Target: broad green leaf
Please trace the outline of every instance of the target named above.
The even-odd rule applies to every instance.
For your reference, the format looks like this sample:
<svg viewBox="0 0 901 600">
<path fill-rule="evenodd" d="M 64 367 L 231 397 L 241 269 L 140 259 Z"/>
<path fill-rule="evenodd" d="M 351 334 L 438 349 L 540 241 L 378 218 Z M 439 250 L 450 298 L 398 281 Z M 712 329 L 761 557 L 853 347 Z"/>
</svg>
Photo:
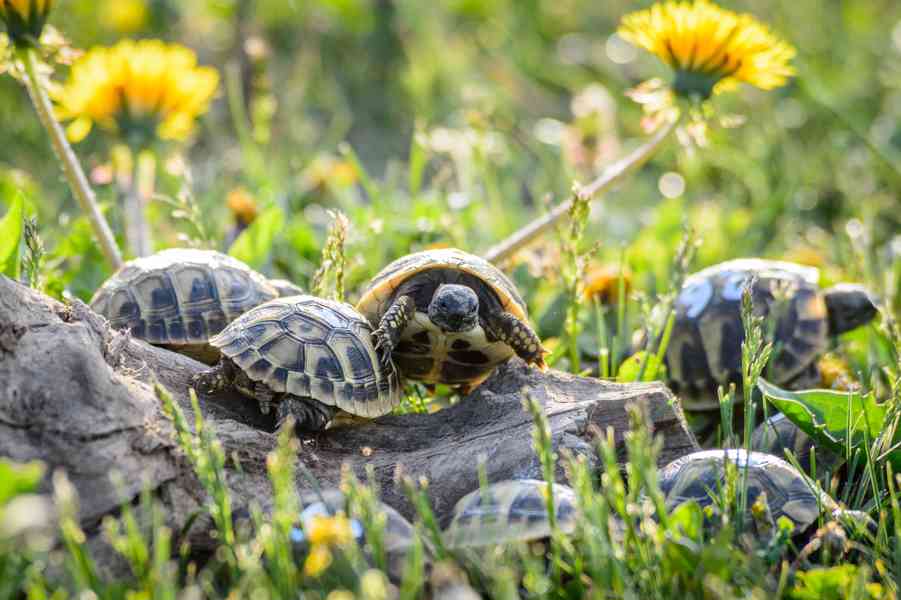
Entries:
<svg viewBox="0 0 901 600">
<path fill-rule="evenodd" d="M 7 213 L 0 222 L 0 273 L 14 279 L 18 279 L 20 267 L 19 251 L 21 238 L 23 233 L 24 213 L 24 199 L 21 193 L 15 193 L 12 202 Z"/>
<path fill-rule="evenodd" d="M 638 382 L 641 375 L 641 380 L 645 382 L 666 379 L 666 367 L 656 356 L 645 351 L 639 351 L 623 361 L 617 372 L 617 380 L 621 382 Z M 643 375 L 641 371 L 643 363 L 645 364 Z"/>
<path fill-rule="evenodd" d="M 228 253 L 232 256 L 241 260 L 254 268 L 261 268 L 267 261 L 271 255 L 272 246 L 276 237 L 284 226 L 284 213 L 280 207 L 272 207 L 260 214 L 249 227 L 240 234 L 229 249 Z"/>
<path fill-rule="evenodd" d="M 884 426 L 887 413 L 887 405 L 877 404 L 873 392 L 863 395 L 857 392 L 845 392 L 829 390 L 810 390 L 794 392 L 782 389 L 760 378 L 757 385 L 767 401 L 771 403 L 801 429 L 817 442 L 840 454 L 844 453 L 846 442 L 850 437 L 852 445 L 856 447 L 864 443 L 866 439 L 873 440 L 879 435 Z M 901 466 L 901 459 L 892 463 Z"/>
<path fill-rule="evenodd" d="M 43 463 L 37 461 L 26 463 L 18 463 L 5 459 L 0 459 L 0 507 L 16 496 L 21 494 L 33 492 L 40 482 L 45 470 Z"/>
</svg>

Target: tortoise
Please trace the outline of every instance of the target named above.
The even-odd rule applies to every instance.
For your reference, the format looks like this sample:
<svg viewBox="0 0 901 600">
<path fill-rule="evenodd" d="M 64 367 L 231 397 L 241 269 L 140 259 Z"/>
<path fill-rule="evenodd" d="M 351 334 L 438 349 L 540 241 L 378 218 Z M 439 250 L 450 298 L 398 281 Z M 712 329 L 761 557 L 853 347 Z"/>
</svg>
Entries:
<svg viewBox="0 0 901 600">
<path fill-rule="evenodd" d="M 798 532 L 803 532 L 816 522 L 823 509 L 835 510 L 839 508 L 835 501 L 782 459 L 760 452 L 747 452 L 743 449 L 717 449 L 696 452 L 674 460 L 659 472 L 659 482 L 668 511 L 687 501 L 696 501 L 702 508 L 714 504 L 713 495 L 725 486 L 725 462 L 730 461 L 738 467 L 739 477 L 743 477 L 746 466 L 748 487 L 747 506 L 752 506 L 761 493 L 765 493 L 774 522 L 784 515 L 793 522 Z"/>
<path fill-rule="evenodd" d="M 209 342 L 222 353 L 219 364 L 194 376 L 193 385 L 208 394 L 232 388 L 259 402 L 261 411 L 267 415 L 273 403 L 277 404 L 277 423 L 280 428 L 289 416 L 293 417 L 299 430 L 322 430 L 339 411 L 358 417 L 372 418 L 387 414 L 401 401 L 401 384 L 389 360 L 385 362 L 376 348 L 369 323 L 349 304 L 303 295 L 271 300 L 244 313 Z"/>
<path fill-rule="evenodd" d="M 526 479 L 501 481 L 476 490 L 461 498 L 454 507 L 452 520 L 444 532 L 444 538 L 448 547 L 457 549 L 478 547 L 515 542 L 539 541 L 550 537 L 551 529 L 545 497 L 549 485 L 544 481 Z M 576 529 L 578 515 L 575 492 L 565 485 L 554 483 L 553 488 L 555 512 L 558 526 L 563 533 L 571 533 Z"/>
<path fill-rule="evenodd" d="M 720 385 L 739 384 L 741 379 L 741 347 L 744 336 L 740 310 L 742 292 L 747 281 L 756 276 L 752 292 L 755 313 L 764 316 L 772 315 L 775 321 L 774 340 L 777 351 L 763 376 L 780 386 L 799 388 L 816 386 L 820 379 L 816 363 L 817 356 L 826 350 L 830 337 L 856 328 L 874 319 L 877 310 L 868 292 L 861 285 L 841 284 L 822 291 L 818 286 L 818 269 L 787 262 L 758 259 L 738 259 L 718 264 L 693 274 L 686 279 L 675 301 L 675 320 L 666 354 L 666 361 L 672 388 L 681 396 L 684 409 L 691 411 L 720 410 L 715 389 Z"/>
<path fill-rule="evenodd" d="M 134 337 L 191 356 L 209 364 L 218 360 L 218 353 L 208 345 L 209 339 L 220 332 L 232 321 L 246 311 L 273 298 L 300 294 L 303 290 L 285 280 L 269 280 L 239 260 L 216 251 L 192 249 L 167 249 L 150 256 L 129 261 L 114 273 L 95 293 L 90 303 L 93 310 L 108 319 L 111 327 L 130 331 Z"/>
<path fill-rule="evenodd" d="M 537 335 L 528 324 L 527 308 L 514 285 L 502 272 L 485 260 L 457 249 L 438 249 L 409 254 L 389 264 L 371 282 L 357 305 L 358 310 L 374 325 L 378 346 L 387 349 L 403 376 L 429 384 L 442 383 L 463 388 L 464 392 L 471 391 L 489 376 L 495 367 L 516 354 L 528 363 L 544 368 L 544 350 Z"/>
<path fill-rule="evenodd" d="M 338 488 L 327 488 L 313 493 L 301 495 L 302 510 L 295 525 L 289 530 L 289 539 L 295 559 L 302 564 L 312 547 L 308 534 L 315 528 L 317 518 L 332 517 L 340 514 L 347 517 L 351 535 L 356 543 L 363 548 L 368 541 L 368 534 L 355 507 L 348 502 L 346 497 Z M 400 580 L 408 551 L 412 549 L 414 542 L 414 527 L 391 506 L 375 500 L 375 510 L 385 518 L 381 532 L 381 542 L 388 561 L 388 575 Z M 243 520 L 248 526 L 252 524 L 252 513 L 246 506 L 240 506 L 233 511 L 233 523 L 237 529 Z M 427 561 L 431 552 L 430 546 L 423 540 Z"/>
<path fill-rule="evenodd" d="M 781 457 L 786 450 L 792 451 L 797 460 L 799 465 L 806 474 L 811 472 L 811 457 L 815 442 L 802 430 L 782 413 L 776 413 L 757 426 L 752 435 L 751 442 L 751 449 Z M 826 473 L 834 470 L 840 460 L 840 456 L 828 449 L 821 446 L 816 448 L 816 459 L 817 475 L 821 477 Z"/>
</svg>

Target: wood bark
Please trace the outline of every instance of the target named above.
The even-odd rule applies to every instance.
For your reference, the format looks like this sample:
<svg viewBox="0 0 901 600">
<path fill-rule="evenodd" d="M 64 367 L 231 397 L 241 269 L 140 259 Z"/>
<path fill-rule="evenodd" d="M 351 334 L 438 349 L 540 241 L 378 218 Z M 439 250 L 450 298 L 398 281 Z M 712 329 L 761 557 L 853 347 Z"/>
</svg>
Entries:
<svg viewBox="0 0 901 600">
<path fill-rule="evenodd" d="M 187 388 L 191 377 L 206 365 L 108 329 L 107 322 L 78 301 L 67 306 L 0 276 L 0 455 L 21 461 L 40 459 L 52 470 L 64 469 L 79 493 L 81 524 L 93 534 L 102 516 L 115 513 L 122 502 L 132 502 L 147 485 L 163 503 L 175 532 L 205 501 L 203 491 L 173 439 L 173 424 L 165 417 L 151 387 L 155 380 L 167 388 L 194 424 Z M 384 500 L 409 518 L 413 510 L 396 481 L 397 472 L 429 479 L 427 491 L 439 521 L 446 524 L 455 501 L 478 486 L 478 462 L 484 460 L 489 481 L 540 476 L 539 464 L 532 448 L 533 421 L 523 406 L 524 394 L 530 394 L 542 404 L 549 420 L 555 449 L 594 457 L 593 429 L 612 427 L 620 451 L 628 425 L 627 406 L 632 403 L 644 406 L 654 432 L 662 437 L 661 465 L 698 449 L 672 394 L 661 383 L 617 384 L 552 371 L 542 373 L 514 358 L 474 392 L 451 407 L 434 413 L 389 416 L 300 438 L 299 463 L 325 487 L 339 483 L 343 463 L 363 477 L 368 464 L 372 466 Z M 228 454 L 227 479 L 237 504 L 257 502 L 265 509 L 271 505 L 271 490 L 266 473 L 266 456 L 276 445 L 272 417 L 259 414 L 256 404 L 233 392 L 199 397 L 204 420 L 213 428 Z M 192 525 L 191 541 L 203 547 L 210 524 L 201 518 Z M 118 487 L 109 477 L 114 471 L 122 476 Z M 298 489 L 305 490 L 309 482 L 298 476 Z"/>
</svg>

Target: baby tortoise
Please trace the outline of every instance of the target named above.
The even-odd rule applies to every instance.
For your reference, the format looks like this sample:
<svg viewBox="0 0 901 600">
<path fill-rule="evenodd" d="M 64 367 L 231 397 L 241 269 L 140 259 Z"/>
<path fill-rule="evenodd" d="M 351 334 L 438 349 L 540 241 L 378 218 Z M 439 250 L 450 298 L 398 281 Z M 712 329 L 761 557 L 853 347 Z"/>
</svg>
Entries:
<svg viewBox="0 0 901 600">
<path fill-rule="evenodd" d="M 818 288 L 819 273 L 817 269 L 786 262 L 757 259 L 739 259 L 718 264 L 688 277 L 676 300 L 675 322 L 665 356 L 672 386 L 682 399 L 684 409 L 692 411 L 720 410 L 715 389 L 720 385 L 739 384 L 741 377 L 741 347 L 744 337 L 740 308 L 742 292 L 747 281 L 756 276 L 752 296 L 756 315 L 773 316 L 775 322 L 774 337 L 776 353 L 764 375 L 776 385 L 800 388 L 816 386 L 820 379 L 816 364 L 816 358 L 827 349 L 830 337 L 856 328 L 874 319 L 877 310 L 869 294 L 861 285 L 841 284 L 825 290 Z"/>
<path fill-rule="evenodd" d="M 465 392 L 472 390 L 488 377 L 495 367 L 516 354 L 528 363 L 544 368 L 544 350 L 538 337 L 528 324 L 526 306 L 513 284 L 500 270 L 481 258 L 456 249 L 440 249 L 411 254 L 392 262 L 377 275 L 364 293 L 357 307 L 376 329 L 379 347 L 387 349 L 403 376 L 429 384 L 440 383 L 463 387 Z"/>
<path fill-rule="evenodd" d="M 667 509 L 672 510 L 677 506 L 688 501 L 695 501 L 702 507 L 713 505 L 713 496 L 726 486 L 726 462 L 732 462 L 737 468 L 739 482 L 743 477 L 746 465 L 748 487 L 747 506 L 751 507 L 763 492 L 775 523 L 782 515 L 791 520 L 800 534 L 816 522 L 821 513 L 839 509 L 836 502 L 782 459 L 759 452 L 746 452 L 742 449 L 718 449 L 696 452 L 675 460 L 662 469 L 659 475 L 660 488 L 664 495 Z"/>
<path fill-rule="evenodd" d="M 168 249 L 150 256 L 129 261 L 113 274 L 95 294 L 90 303 L 92 309 L 108 319 L 112 328 L 128 330 L 136 338 L 191 356 L 209 364 L 214 364 L 220 355 L 208 344 L 210 338 L 222 331 L 230 322 L 248 310 L 276 297 L 302 294 L 301 289 L 285 280 L 269 280 L 237 259 L 215 251 L 191 249 Z"/>
<path fill-rule="evenodd" d="M 451 549 L 471 548 L 515 542 L 526 542 L 543 540 L 551 537 L 551 528 L 548 516 L 546 497 L 548 486 L 546 482 L 537 480 L 509 480 L 499 482 L 474 491 L 461 498 L 454 507 L 452 520 L 444 533 L 445 542 Z M 578 515 L 575 492 L 565 485 L 554 483 L 553 488 L 554 502 L 557 524 L 561 532 L 568 534 L 575 530 Z"/>
<path fill-rule="evenodd" d="M 279 427 L 290 416 L 294 417 L 298 430 L 322 430 L 339 411 L 367 418 L 373 418 L 389 413 L 401 400 L 401 385 L 389 358 L 387 363 L 373 344 L 372 330 L 368 322 L 349 305 L 310 296 L 295 296 L 270 301 L 248 311 L 210 340 L 210 344 L 222 352 L 222 358 L 216 366 L 194 376 L 194 387 L 207 393 L 214 393 L 230 387 L 258 401 L 264 414 L 269 412 L 271 404 L 276 403 Z"/>
<path fill-rule="evenodd" d="M 751 449 L 780 457 L 784 456 L 786 450 L 791 451 L 797 460 L 799 465 L 805 473 L 810 473 L 815 442 L 803 431 L 782 413 L 776 413 L 756 427 L 752 435 L 751 442 Z M 818 477 L 835 470 L 842 459 L 839 455 L 820 445 L 816 450 L 816 468 Z"/>
</svg>

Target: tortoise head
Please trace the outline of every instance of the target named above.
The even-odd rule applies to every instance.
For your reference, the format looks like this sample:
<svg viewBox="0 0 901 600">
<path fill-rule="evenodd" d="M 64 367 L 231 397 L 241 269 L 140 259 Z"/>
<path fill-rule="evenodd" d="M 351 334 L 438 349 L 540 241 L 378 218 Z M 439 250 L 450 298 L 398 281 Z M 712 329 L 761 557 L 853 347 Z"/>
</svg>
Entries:
<svg viewBox="0 0 901 600">
<path fill-rule="evenodd" d="M 479 300 L 477 294 L 468 286 L 456 284 L 441 284 L 434 294 L 428 308 L 428 316 L 432 322 L 446 332 L 462 333 L 473 329 L 478 323 Z"/>
<path fill-rule="evenodd" d="M 286 297 L 298 295 L 302 295 L 305 293 L 300 287 L 285 279 L 270 279 L 269 284 L 274 287 L 280 297 Z"/>
<path fill-rule="evenodd" d="M 873 297 L 863 286 L 856 284 L 840 284 L 825 290 L 824 295 L 827 308 L 830 334 L 837 335 L 854 329 L 869 322 L 875 317 L 877 310 Z"/>
</svg>

